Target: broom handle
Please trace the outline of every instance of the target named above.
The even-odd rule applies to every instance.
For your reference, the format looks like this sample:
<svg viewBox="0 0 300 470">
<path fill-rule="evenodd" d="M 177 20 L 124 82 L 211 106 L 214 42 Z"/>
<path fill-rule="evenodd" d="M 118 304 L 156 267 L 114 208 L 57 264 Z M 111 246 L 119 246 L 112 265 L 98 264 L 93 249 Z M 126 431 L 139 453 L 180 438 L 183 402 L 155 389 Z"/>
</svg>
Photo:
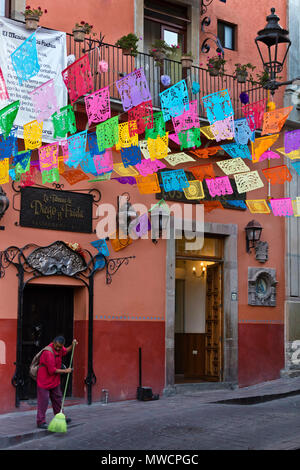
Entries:
<svg viewBox="0 0 300 470">
<path fill-rule="evenodd" d="M 67 389 L 70 373 L 68 373 L 65 386 L 62 402 L 61 408 L 61 412 L 62 412 L 64 404 Z M 71 357 L 70 362 L 69 368 L 71 368 L 74 352 L 75 346 L 75 342 L 73 342 L 72 349 Z"/>
</svg>

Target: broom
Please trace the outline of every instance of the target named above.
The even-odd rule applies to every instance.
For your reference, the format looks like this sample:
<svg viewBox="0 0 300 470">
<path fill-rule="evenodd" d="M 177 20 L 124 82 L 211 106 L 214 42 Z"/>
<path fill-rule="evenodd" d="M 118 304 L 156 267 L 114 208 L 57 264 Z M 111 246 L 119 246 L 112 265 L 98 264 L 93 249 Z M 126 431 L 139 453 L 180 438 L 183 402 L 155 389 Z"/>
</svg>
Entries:
<svg viewBox="0 0 300 470">
<path fill-rule="evenodd" d="M 50 422 L 48 426 L 48 431 L 61 433 L 65 433 L 67 431 L 67 427 L 66 418 L 62 411 L 63 411 L 64 403 L 65 398 L 69 379 L 70 373 L 68 373 L 65 386 L 64 391 L 61 408 L 61 411 L 55 415 L 53 419 Z M 71 368 L 73 357 L 75 346 L 75 341 L 72 346 L 72 350 L 69 368 Z"/>
</svg>

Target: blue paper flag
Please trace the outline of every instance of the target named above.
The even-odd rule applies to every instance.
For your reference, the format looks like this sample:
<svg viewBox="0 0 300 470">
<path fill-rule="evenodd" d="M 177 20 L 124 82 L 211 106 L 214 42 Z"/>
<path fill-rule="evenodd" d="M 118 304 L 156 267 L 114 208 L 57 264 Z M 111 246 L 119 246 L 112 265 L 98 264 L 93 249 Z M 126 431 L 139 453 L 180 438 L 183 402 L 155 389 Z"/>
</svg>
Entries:
<svg viewBox="0 0 300 470">
<path fill-rule="evenodd" d="M 99 269 L 103 269 L 105 267 L 106 261 L 103 255 L 101 254 L 99 254 L 95 256 L 95 259 L 94 270 Z"/>
<path fill-rule="evenodd" d="M 255 141 L 255 130 L 251 132 L 248 122 L 246 118 L 242 118 L 234 121 L 235 137 L 236 144 L 237 143 L 241 145 L 247 145 L 249 140 L 253 142 Z"/>
<path fill-rule="evenodd" d="M 296 162 L 292 162 L 291 164 L 297 173 L 300 175 L 300 161 L 294 161 Z"/>
<path fill-rule="evenodd" d="M 82 161 L 85 157 L 86 151 L 87 130 L 76 134 L 72 136 L 67 139 L 68 143 L 68 158 L 65 162 L 68 166 L 76 168 Z"/>
<path fill-rule="evenodd" d="M 226 199 L 226 203 L 235 207 L 239 207 L 245 209 L 247 209 L 247 207 L 244 201 L 242 200 L 232 200 Z"/>
<path fill-rule="evenodd" d="M 125 168 L 129 166 L 133 166 L 140 163 L 141 161 L 142 156 L 141 151 L 139 146 L 129 146 L 131 147 L 122 148 L 120 149 L 121 153 L 122 161 Z"/>
<path fill-rule="evenodd" d="M 180 115 L 185 111 L 189 110 L 189 99 L 188 92 L 185 80 L 182 80 L 177 83 L 159 94 L 161 103 L 161 106 L 163 114 L 163 118 L 165 122 L 169 120 L 173 117 L 176 117 Z"/>
<path fill-rule="evenodd" d="M 93 133 L 88 133 L 87 135 L 88 147 L 92 158 L 95 155 L 99 155 L 100 153 L 99 147 L 98 146 L 96 132 L 91 132 Z"/>
<path fill-rule="evenodd" d="M 89 173 L 96 176 L 98 175 L 93 158 L 92 157 L 90 152 L 86 152 L 84 159 L 80 162 L 80 165 L 82 169 L 85 173 Z"/>
<path fill-rule="evenodd" d="M 24 170 L 25 170 L 31 157 L 31 150 L 26 150 L 28 151 L 23 151 L 18 153 L 14 158 L 12 162 L 13 165 L 17 165 L 19 163 L 23 169 Z"/>
<path fill-rule="evenodd" d="M 221 148 L 224 150 L 233 158 L 241 157 L 242 158 L 247 158 L 252 161 L 252 157 L 249 149 L 247 145 L 242 145 L 235 143 L 231 143 L 233 144 L 229 144 L 221 145 Z"/>
<path fill-rule="evenodd" d="M 97 249 L 99 253 L 103 254 L 105 256 L 109 256 L 109 252 L 106 241 L 105 239 L 101 239 L 97 240 L 90 242 L 93 247 Z"/>
<path fill-rule="evenodd" d="M 11 58 L 14 69 L 17 75 L 18 80 L 20 85 L 22 85 L 22 82 L 28 80 L 37 74 L 40 70 L 40 66 L 38 61 L 38 57 L 36 45 L 36 30 L 11 54 Z"/>
<path fill-rule="evenodd" d="M 5 138 L 4 134 L 0 134 L 0 161 L 15 155 L 18 153 L 18 145 L 17 134 L 18 126 L 14 126 L 11 130 L 7 138 Z"/>
<path fill-rule="evenodd" d="M 227 89 L 218 92 L 207 95 L 202 98 L 203 103 L 207 116 L 208 120 L 211 125 L 218 121 L 222 121 L 229 117 L 234 115 L 233 109 L 229 94 Z"/>
<path fill-rule="evenodd" d="M 183 169 L 168 171 L 161 172 L 161 176 L 164 189 L 166 192 L 171 191 L 183 191 L 183 189 L 189 187 L 190 184 Z"/>
</svg>

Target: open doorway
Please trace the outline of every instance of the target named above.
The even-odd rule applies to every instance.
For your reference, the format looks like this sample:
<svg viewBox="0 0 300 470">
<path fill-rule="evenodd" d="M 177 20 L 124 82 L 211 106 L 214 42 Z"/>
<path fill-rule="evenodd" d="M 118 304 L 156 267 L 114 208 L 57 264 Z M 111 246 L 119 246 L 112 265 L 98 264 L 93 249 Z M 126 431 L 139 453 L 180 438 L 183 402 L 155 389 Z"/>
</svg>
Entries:
<svg viewBox="0 0 300 470">
<path fill-rule="evenodd" d="M 223 380 L 222 374 L 223 352 L 223 244 L 222 238 L 205 238 L 203 249 L 193 252 L 184 250 L 185 240 L 177 240 L 176 253 L 175 311 L 175 384 L 208 381 L 218 382 Z"/>
<path fill-rule="evenodd" d="M 23 302 L 22 343 L 22 374 L 24 383 L 20 397 L 21 400 L 36 399 L 36 382 L 29 377 L 29 367 L 33 357 L 44 347 L 48 345 L 56 336 L 61 335 L 65 337 L 67 346 L 71 344 L 73 338 L 74 302 L 74 290 L 72 287 L 60 286 L 45 286 L 29 285 L 24 289 Z M 71 375 L 69 382 L 66 396 L 72 396 L 72 380 Z M 68 367 L 69 356 L 63 359 L 63 364 Z M 61 380 L 61 386 L 64 387 L 66 378 L 63 374 Z"/>
</svg>

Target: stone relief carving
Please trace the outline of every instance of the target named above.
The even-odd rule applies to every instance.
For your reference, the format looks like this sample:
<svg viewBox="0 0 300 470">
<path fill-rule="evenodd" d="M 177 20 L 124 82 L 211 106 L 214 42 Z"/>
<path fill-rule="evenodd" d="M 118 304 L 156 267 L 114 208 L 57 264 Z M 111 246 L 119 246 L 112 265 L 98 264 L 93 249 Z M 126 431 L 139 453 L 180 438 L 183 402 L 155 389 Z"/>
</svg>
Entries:
<svg viewBox="0 0 300 470">
<path fill-rule="evenodd" d="M 276 287 L 277 283 L 276 276 L 276 270 L 271 268 L 267 268 L 263 269 L 259 268 L 254 268 L 248 267 L 248 304 L 256 306 L 276 306 Z"/>
</svg>

